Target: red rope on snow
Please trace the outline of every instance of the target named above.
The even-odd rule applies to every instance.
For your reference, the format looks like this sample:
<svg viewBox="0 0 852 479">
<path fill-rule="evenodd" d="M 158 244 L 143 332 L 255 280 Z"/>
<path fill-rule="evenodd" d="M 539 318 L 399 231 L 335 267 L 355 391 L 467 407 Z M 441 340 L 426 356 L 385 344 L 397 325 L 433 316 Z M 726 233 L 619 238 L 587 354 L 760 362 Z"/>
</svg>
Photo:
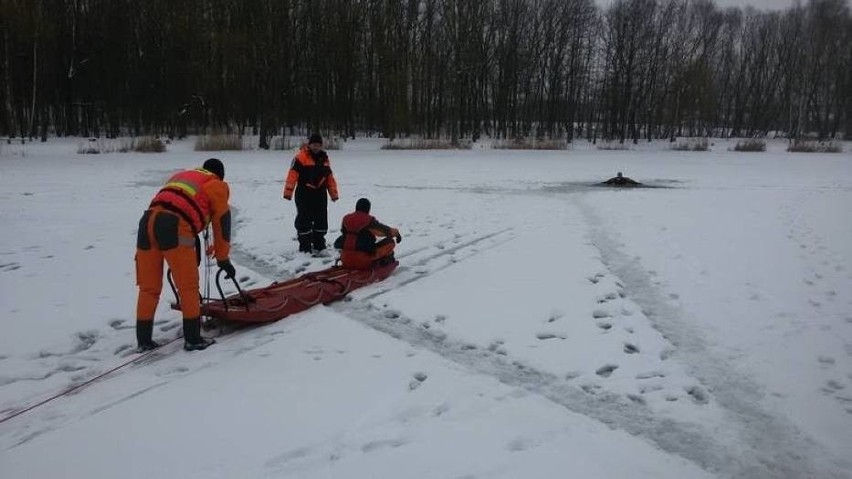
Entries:
<svg viewBox="0 0 852 479">
<path fill-rule="evenodd" d="M 33 405 L 27 407 L 1 419 L 0 424 L 5 422 L 39 407 L 63 396 L 69 395 L 75 391 L 95 382 L 112 373 L 138 361 L 157 351 L 157 349 L 152 349 L 142 354 L 82 383 L 66 389 Z M 159 346 L 163 347 L 181 338 L 175 338 Z"/>
</svg>

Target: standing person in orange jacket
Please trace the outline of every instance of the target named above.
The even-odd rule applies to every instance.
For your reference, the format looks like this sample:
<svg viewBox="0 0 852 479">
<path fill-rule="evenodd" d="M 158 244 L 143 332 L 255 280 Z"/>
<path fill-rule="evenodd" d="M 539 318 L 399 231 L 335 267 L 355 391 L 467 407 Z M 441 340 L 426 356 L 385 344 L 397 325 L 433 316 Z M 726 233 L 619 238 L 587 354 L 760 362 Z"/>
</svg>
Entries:
<svg viewBox="0 0 852 479">
<path fill-rule="evenodd" d="M 196 236 L 212 223 L 214 238 L 213 250 L 218 266 L 226 272 L 226 277 L 233 278 L 236 270 L 229 260 L 231 229 L 231 216 L 229 208 L 229 186 L 224 181 L 224 166 L 220 160 L 211 157 L 198 169 L 182 171 L 172 176 L 155 196 L 139 222 L 136 257 L 136 273 L 138 289 L 136 332 L 139 352 L 154 349 L 160 345 L 152 340 L 154 317 L 162 289 L 163 262 L 168 263 L 177 289 L 183 316 L 184 350 L 203 350 L 216 341 L 202 337 L 200 331 L 200 302 L 198 265 L 200 261 L 200 245 Z"/>
<path fill-rule="evenodd" d="M 295 226 L 297 232 L 300 252 L 323 251 L 326 247 L 325 236 L 328 230 L 327 196 L 333 201 L 339 200 L 337 183 L 332 171 L 327 153 L 322 149 L 323 141 L 321 136 L 315 133 L 310 136 L 307 145 L 303 145 L 293 160 L 285 181 L 283 198 L 289 200 L 293 197 L 295 189 L 295 200 L 297 211 Z"/>
<path fill-rule="evenodd" d="M 349 269 L 368 269 L 384 260 L 392 260 L 396 242 L 401 242 L 402 237 L 398 230 L 383 224 L 370 214 L 371 204 L 367 198 L 362 198 L 357 201 L 355 212 L 348 214 L 343 218 L 341 228 L 341 235 L 335 242 L 334 247 L 341 250 L 341 262 L 343 267 Z"/>
</svg>

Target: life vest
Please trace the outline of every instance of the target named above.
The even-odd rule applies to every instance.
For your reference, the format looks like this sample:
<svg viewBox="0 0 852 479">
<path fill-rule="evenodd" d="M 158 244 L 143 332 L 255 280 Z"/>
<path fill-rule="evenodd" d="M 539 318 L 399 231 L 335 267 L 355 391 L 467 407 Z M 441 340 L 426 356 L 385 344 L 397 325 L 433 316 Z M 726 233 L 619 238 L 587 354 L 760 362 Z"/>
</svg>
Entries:
<svg viewBox="0 0 852 479">
<path fill-rule="evenodd" d="M 309 149 L 301 149 L 294 160 L 294 166 L 298 163 L 299 176 L 298 181 L 298 185 L 311 189 L 320 190 L 328 187 L 328 179 L 331 174 L 331 170 L 329 166 L 327 154 L 324 151 L 314 156 Z"/>
<path fill-rule="evenodd" d="M 202 187 L 207 181 L 219 180 L 218 176 L 206 170 L 200 168 L 180 172 L 172 176 L 155 196 L 152 201 L 150 206 L 160 206 L 179 215 L 188 222 L 196 234 L 202 231 L 210 221 L 211 213 L 210 200 Z"/>
<path fill-rule="evenodd" d="M 356 211 L 345 216 L 342 221 L 343 244 L 341 249 L 344 251 L 361 251 L 372 255 L 376 249 L 375 236 L 370 231 L 368 227 L 376 222 L 374 217 L 364 212 Z"/>
<path fill-rule="evenodd" d="M 327 194 L 335 201 L 339 198 L 336 180 L 331 169 L 330 162 L 326 153 L 322 151 L 314 156 L 307 146 L 303 146 L 294 158 L 289 169 L 285 179 L 283 197 L 289 200 L 298 184 L 297 197 L 306 193 L 312 197 L 317 194 Z"/>
</svg>

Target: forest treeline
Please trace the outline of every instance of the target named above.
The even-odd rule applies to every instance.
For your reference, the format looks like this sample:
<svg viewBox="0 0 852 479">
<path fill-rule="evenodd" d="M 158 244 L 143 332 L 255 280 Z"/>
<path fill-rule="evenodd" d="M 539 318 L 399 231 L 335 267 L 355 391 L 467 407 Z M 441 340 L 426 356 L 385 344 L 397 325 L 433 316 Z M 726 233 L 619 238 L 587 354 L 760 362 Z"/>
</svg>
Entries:
<svg viewBox="0 0 852 479">
<path fill-rule="evenodd" d="M 343 135 L 374 131 L 390 138 L 414 135 L 429 138 L 580 138 L 632 141 L 680 136 L 759 136 L 777 133 L 791 137 L 852 138 L 852 18 L 847 0 L 812 0 L 777 11 L 717 7 L 711 0 L 616 0 L 604 9 L 587 0 L 0 0 L 0 135 L 20 137 L 155 135 L 181 136 L 200 133 L 246 131 L 260 133 L 262 147 L 271 135 L 310 129 Z"/>
</svg>

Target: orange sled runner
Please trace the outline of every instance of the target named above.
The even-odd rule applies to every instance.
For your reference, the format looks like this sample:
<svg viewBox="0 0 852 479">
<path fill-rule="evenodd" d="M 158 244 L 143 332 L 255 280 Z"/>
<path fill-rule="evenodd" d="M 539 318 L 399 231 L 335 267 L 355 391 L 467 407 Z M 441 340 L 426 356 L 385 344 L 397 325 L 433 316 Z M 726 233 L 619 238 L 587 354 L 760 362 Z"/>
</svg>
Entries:
<svg viewBox="0 0 852 479">
<path fill-rule="evenodd" d="M 307 273 L 295 278 L 282 282 L 275 282 L 266 287 L 242 291 L 235 278 L 234 281 L 239 293 L 225 297 L 220 284 L 221 269 L 216 276 L 216 283 L 221 299 L 213 299 L 202 305 L 202 315 L 221 320 L 242 323 L 261 323 L 277 321 L 285 317 L 308 309 L 318 304 L 327 304 L 341 299 L 355 289 L 384 280 L 395 270 L 399 263 L 395 259 L 383 264 L 377 265 L 367 270 L 351 270 L 336 266 L 312 273 Z M 179 309 L 179 304 L 172 304 L 172 309 Z"/>
</svg>

